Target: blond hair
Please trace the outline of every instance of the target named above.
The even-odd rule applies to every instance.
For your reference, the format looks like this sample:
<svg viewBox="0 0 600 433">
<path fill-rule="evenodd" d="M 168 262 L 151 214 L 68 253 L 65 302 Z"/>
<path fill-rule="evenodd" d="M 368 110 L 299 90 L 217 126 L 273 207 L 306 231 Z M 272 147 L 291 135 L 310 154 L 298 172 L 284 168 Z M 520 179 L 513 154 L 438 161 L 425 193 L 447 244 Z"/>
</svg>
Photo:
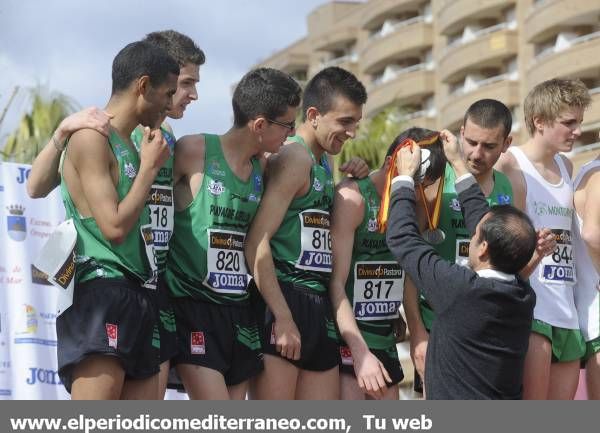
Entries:
<svg viewBox="0 0 600 433">
<path fill-rule="evenodd" d="M 564 110 L 571 108 L 581 108 L 585 109 L 591 104 L 591 97 L 587 88 L 581 80 L 577 79 L 562 79 L 557 78 L 545 81 L 535 86 L 527 95 L 524 102 L 524 112 L 525 122 L 530 136 L 534 135 L 535 131 L 534 118 L 538 118 L 545 124 L 552 124 Z"/>
</svg>

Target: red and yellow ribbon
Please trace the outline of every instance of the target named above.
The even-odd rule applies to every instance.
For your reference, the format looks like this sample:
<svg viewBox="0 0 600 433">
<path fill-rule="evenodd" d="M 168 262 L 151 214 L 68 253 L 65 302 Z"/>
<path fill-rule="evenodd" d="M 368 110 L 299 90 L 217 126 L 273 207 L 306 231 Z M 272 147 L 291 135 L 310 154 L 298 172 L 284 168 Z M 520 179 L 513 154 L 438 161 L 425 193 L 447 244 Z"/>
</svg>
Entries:
<svg viewBox="0 0 600 433">
<path fill-rule="evenodd" d="M 396 164 L 396 160 L 398 153 L 402 148 L 416 144 L 422 147 L 426 147 L 436 142 L 440 135 L 436 133 L 417 142 L 409 138 L 406 139 L 399 143 L 391 156 L 391 160 L 386 175 L 386 180 L 381 199 L 381 203 L 377 219 L 380 233 L 384 233 L 387 228 L 388 217 L 390 201 L 392 179 L 398 175 Z M 440 207 L 441 201 L 441 194 L 443 187 L 443 180 L 442 178 L 438 192 L 438 196 L 436 199 L 436 206 L 435 206 L 433 218 L 436 222 L 436 227 L 439 220 Z M 428 220 L 432 220 L 429 215 L 428 210 Z M 422 195 L 422 199 L 425 200 L 424 195 Z M 426 209 L 427 209 L 426 202 L 424 202 Z"/>
</svg>

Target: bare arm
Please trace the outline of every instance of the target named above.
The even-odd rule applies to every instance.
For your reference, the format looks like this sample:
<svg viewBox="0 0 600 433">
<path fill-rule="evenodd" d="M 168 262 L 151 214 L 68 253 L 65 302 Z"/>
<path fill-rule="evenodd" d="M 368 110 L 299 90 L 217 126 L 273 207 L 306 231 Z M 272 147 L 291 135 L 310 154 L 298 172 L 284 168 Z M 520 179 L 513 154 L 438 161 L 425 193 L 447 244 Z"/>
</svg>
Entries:
<svg viewBox="0 0 600 433">
<path fill-rule="evenodd" d="M 77 113 L 72 114 L 66 118 L 61 122 L 49 141 L 44 147 L 34 160 L 30 174 L 27 180 L 27 191 L 30 197 L 35 198 L 39 198 L 47 196 L 60 183 L 59 164 L 61 154 L 65 147 L 65 143 L 71 134 L 78 130 L 87 128 L 95 130 L 108 138 L 109 132 L 111 115 L 95 107 L 90 107 Z"/>
<path fill-rule="evenodd" d="M 110 173 L 111 162 L 113 158 L 105 137 L 95 131 L 87 130 L 78 131 L 73 135 L 67 151 L 67 156 L 74 168 L 79 174 L 79 180 L 85 201 L 105 238 L 114 243 L 122 242 L 137 221 L 144 207 L 151 186 L 160 168 L 169 156 L 168 146 L 159 131 L 153 131 L 153 138 L 149 140 L 150 131 L 145 129 L 140 156 L 141 161 L 139 170 L 131 188 L 123 200 L 119 202 L 118 195 Z"/>
<path fill-rule="evenodd" d="M 268 179 L 264 193 L 257 213 L 246 238 L 245 251 L 246 259 L 256 282 L 258 289 L 275 318 L 275 331 L 276 349 L 284 357 L 296 360 L 300 358 L 300 335 L 276 277 L 275 268 L 270 245 L 270 241 L 280 226 L 291 201 L 305 185 L 309 177 L 312 161 L 303 149 L 289 144 L 277 154 L 270 157 L 267 165 Z"/>
<path fill-rule="evenodd" d="M 510 182 L 513 190 L 513 205 L 517 208 L 526 213 L 526 196 L 527 192 L 525 180 L 515 157 L 509 152 L 507 152 L 502 154 L 494 167 L 497 170 L 505 174 Z"/>
<path fill-rule="evenodd" d="M 361 223 L 364 213 L 364 201 L 356 183 L 351 181 L 345 181 L 336 188 L 333 207 L 331 229 L 333 263 L 329 289 L 329 293 L 336 321 L 342 337 L 350 349 L 354 360 L 354 368 L 359 386 L 362 390 L 376 397 L 381 397 L 386 388 L 386 379 L 391 382 L 387 372 L 381 363 L 370 351 L 357 325 L 351 304 L 346 294 L 345 287 L 351 266 L 354 235 L 356 229 Z"/>
<path fill-rule="evenodd" d="M 523 174 L 515 157 L 509 151 L 502 154 L 494 168 L 506 175 L 510 182 L 513 190 L 513 205 L 527 214 L 526 201 L 527 189 Z M 538 230 L 538 245 L 529 263 L 518 273 L 524 279 L 528 279 L 545 255 L 551 253 L 554 248 L 552 239 L 547 229 Z M 572 172 L 572 163 L 570 166 Z"/>
<path fill-rule="evenodd" d="M 582 237 L 587 247 L 588 252 L 597 271 L 600 272 L 600 200 L 588 199 L 585 202 L 584 209 L 581 216 L 583 221 L 582 233 Z M 593 197 L 600 197 L 600 170 L 590 176 L 587 182 L 585 189 L 586 198 Z"/>
<path fill-rule="evenodd" d="M 409 331 L 410 335 L 410 353 L 413 364 L 417 372 L 423 381 L 425 380 L 425 360 L 429 335 L 424 325 L 421 314 L 419 304 L 419 295 L 417 289 L 409 276 L 405 276 L 405 281 L 403 303 Z"/>
</svg>

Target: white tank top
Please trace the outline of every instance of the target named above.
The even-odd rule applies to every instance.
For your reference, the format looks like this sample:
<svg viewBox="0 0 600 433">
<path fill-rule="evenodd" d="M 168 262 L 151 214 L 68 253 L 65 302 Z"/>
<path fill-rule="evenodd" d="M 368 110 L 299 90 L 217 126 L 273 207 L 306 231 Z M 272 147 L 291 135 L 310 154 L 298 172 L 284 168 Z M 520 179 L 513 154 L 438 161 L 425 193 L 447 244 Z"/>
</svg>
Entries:
<svg viewBox="0 0 600 433">
<path fill-rule="evenodd" d="M 510 150 L 517 160 L 525 179 L 527 191 L 526 196 L 526 212 L 531 219 L 536 229 L 549 228 L 556 235 L 557 246 L 553 254 L 546 256 L 536 268 L 530 277 L 530 282 L 536 294 L 537 299 L 533 317 L 556 327 L 571 329 L 579 329 L 579 323 L 574 299 L 573 288 L 576 280 L 572 241 L 573 197 L 573 192 L 571 180 L 563 161 L 559 155 L 555 155 L 554 159 L 560 170 L 562 179 L 558 184 L 552 184 L 543 178 L 519 147 L 511 147 Z"/>
<path fill-rule="evenodd" d="M 576 259 L 577 281 L 574 294 L 576 306 L 579 318 L 580 327 L 583 335 L 586 341 L 590 341 L 600 336 L 600 299 L 599 284 L 600 276 L 593 263 L 588 253 L 586 245 L 582 238 L 581 231 L 583 226 L 581 217 L 576 213 L 574 224 L 574 250 Z M 582 166 L 573 184 L 575 192 L 580 183 L 587 173 L 600 169 L 600 160 L 595 160 L 589 162 Z"/>
</svg>

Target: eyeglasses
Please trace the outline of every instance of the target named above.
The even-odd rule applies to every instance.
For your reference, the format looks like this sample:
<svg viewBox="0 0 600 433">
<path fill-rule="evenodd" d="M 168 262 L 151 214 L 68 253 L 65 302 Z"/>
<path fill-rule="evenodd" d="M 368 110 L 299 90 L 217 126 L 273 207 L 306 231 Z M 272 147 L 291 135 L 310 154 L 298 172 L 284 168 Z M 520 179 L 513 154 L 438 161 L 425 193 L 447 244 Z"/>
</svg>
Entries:
<svg viewBox="0 0 600 433">
<path fill-rule="evenodd" d="M 288 123 L 280 122 L 272 119 L 268 119 L 268 117 L 266 120 L 271 123 L 284 127 L 290 130 L 294 130 L 296 127 L 295 121 L 293 121 Z"/>
</svg>

